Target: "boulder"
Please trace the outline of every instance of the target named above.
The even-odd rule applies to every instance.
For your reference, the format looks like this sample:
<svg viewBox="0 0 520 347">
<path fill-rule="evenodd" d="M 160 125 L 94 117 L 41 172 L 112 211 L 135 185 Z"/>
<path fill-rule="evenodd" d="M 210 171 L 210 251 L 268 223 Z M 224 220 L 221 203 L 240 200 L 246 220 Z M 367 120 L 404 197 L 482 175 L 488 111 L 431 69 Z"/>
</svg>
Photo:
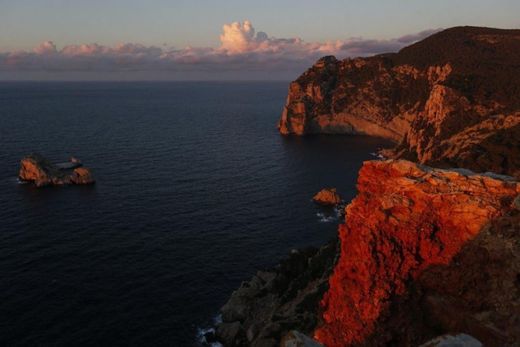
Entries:
<svg viewBox="0 0 520 347">
<path fill-rule="evenodd" d="M 337 193 L 336 188 L 325 188 L 320 191 L 313 197 L 313 201 L 321 205 L 328 206 L 335 206 L 341 203 L 341 198 L 339 194 Z"/>
<path fill-rule="evenodd" d="M 86 185 L 95 183 L 95 181 L 90 170 L 84 167 L 80 167 L 75 169 L 74 170 L 72 174 L 71 173 L 70 179 L 73 184 L 82 185 Z"/>
<path fill-rule="evenodd" d="M 426 343 L 421 345 L 420 347 L 483 347 L 482 343 L 473 337 L 469 335 L 465 334 L 459 334 L 454 336 L 452 335 L 444 335 L 431 340 Z"/>
</svg>

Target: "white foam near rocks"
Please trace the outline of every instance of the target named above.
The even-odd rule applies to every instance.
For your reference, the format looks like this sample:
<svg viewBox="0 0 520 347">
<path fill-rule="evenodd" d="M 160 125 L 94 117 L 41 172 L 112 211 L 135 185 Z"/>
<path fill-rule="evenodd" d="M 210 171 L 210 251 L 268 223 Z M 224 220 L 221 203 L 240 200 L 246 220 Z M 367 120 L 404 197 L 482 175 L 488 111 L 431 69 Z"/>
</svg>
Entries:
<svg viewBox="0 0 520 347">
<path fill-rule="evenodd" d="M 376 158 L 380 160 L 385 160 L 386 158 L 381 154 L 376 152 L 372 152 L 369 154 Z"/>
<path fill-rule="evenodd" d="M 329 223 L 334 221 L 338 219 L 337 218 L 335 215 L 328 215 L 322 212 L 317 212 L 316 215 L 319 219 L 320 222 L 325 223 Z"/>
<path fill-rule="evenodd" d="M 197 328 L 196 339 L 197 345 L 199 346 L 218 347 L 223 347 L 223 345 L 219 342 L 208 342 L 205 337 L 209 334 L 215 335 L 215 329 L 214 327 L 219 324 L 222 323 L 222 316 L 223 315 L 219 314 L 213 318 L 213 326 L 211 327 L 202 328 L 202 327 Z"/>
</svg>

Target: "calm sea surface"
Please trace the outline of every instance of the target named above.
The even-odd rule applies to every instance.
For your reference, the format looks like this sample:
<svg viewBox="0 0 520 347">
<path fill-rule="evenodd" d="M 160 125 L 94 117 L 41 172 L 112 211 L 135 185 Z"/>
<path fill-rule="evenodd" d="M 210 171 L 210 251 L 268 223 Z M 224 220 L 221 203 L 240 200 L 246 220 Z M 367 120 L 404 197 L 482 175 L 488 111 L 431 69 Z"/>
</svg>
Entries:
<svg viewBox="0 0 520 347">
<path fill-rule="evenodd" d="M 336 186 L 347 200 L 354 195 L 357 169 L 383 142 L 374 138 L 330 136 L 299 138 L 282 138 L 275 127 L 284 103 L 288 83 L 0 83 L 0 346 L 38 346 L 121 345 L 144 346 L 194 346 L 198 329 L 209 325 L 234 288 L 261 268 L 274 265 L 293 248 L 320 245 L 335 236 L 337 220 L 311 203 L 310 198 L 323 186 Z M 95 186 L 36 189 L 16 182 L 19 159 L 34 150 L 57 162 L 74 155 L 94 171 L 97 182 Z"/>
</svg>

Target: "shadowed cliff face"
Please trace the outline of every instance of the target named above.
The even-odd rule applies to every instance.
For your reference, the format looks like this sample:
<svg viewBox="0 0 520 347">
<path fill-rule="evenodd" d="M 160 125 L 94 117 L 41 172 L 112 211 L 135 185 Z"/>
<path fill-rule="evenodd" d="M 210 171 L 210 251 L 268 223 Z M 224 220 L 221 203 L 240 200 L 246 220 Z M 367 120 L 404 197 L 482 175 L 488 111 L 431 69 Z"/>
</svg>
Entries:
<svg viewBox="0 0 520 347">
<path fill-rule="evenodd" d="M 437 325 L 440 334 L 469 320 L 460 316 L 444 322 L 438 317 L 449 317 L 441 311 L 449 309 L 450 305 L 435 303 L 435 299 L 446 299 L 451 294 L 468 312 L 468 318 L 483 312 L 475 310 L 475 302 L 486 292 L 489 302 L 493 302 L 492 296 L 502 297 L 494 301 L 513 305 L 511 298 L 500 294 L 509 288 L 486 290 L 486 283 L 477 283 L 464 274 L 464 268 L 454 271 L 449 267 L 457 267 L 458 263 L 453 261 L 463 248 L 477 239 L 491 222 L 513 211 L 512 202 L 520 192 L 520 184 L 510 178 L 500 176 L 476 175 L 466 170 L 450 171 L 429 168 L 401 160 L 365 162 L 359 174 L 358 183 L 359 194 L 346 209 L 345 224 L 340 225 L 341 255 L 329 282 L 330 287 L 322 300 L 324 324 L 315 331 L 315 337 L 329 347 L 355 345 L 384 345 L 390 343 L 401 345 L 424 342 L 424 338 L 433 336 Z M 489 254 L 502 254 L 512 243 L 497 243 L 502 250 L 489 249 L 487 261 L 465 260 L 465 264 L 485 266 L 500 264 L 496 259 L 490 259 Z M 424 308 L 418 309 L 419 296 L 410 294 L 411 287 L 421 286 L 416 283 L 423 283 L 422 292 L 430 292 L 430 297 L 424 299 Z M 480 288 L 474 294 L 462 299 L 473 300 L 473 305 L 464 305 L 460 295 L 468 287 Z M 501 314 L 510 318 L 495 321 L 508 322 L 520 318 L 513 308 L 503 309 Z M 427 309 L 431 312 L 427 317 L 435 323 L 422 323 L 418 318 Z M 515 268 L 510 266 L 508 270 L 514 291 L 516 277 Z M 489 303 L 488 314 L 498 315 L 498 309 Z M 484 251 L 472 251 L 480 256 L 485 257 Z M 477 323 L 473 333 L 480 336 Z M 511 330 L 504 326 L 506 338 Z M 498 232 L 492 232 L 493 238 L 498 239 Z M 494 281 L 500 282 L 503 277 L 497 276 Z M 491 324 L 486 317 L 483 326 Z M 508 229 L 498 226 L 499 232 Z M 451 277 L 459 276 L 459 283 Z"/>
<path fill-rule="evenodd" d="M 486 346 L 516 346 L 520 340 L 520 244 L 518 240 L 520 233 L 520 211 L 518 210 L 492 221 L 475 239 L 467 243 L 448 265 L 431 266 L 421 274 L 416 285 L 420 300 L 410 303 L 419 308 L 428 319 L 423 323 L 429 327 L 429 331 L 463 331 L 477 338 Z M 409 320 L 414 318 L 410 315 Z"/>
<path fill-rule="evenodd" d="M 365 58 L 348 59 L 340 61 L 333 57 L 324 57 L 290 85 L 288 98 L 278 127 L 282 134 L 345 133 L 361 133 L 390 139 L 398 144 L 394 150 L 385 151 L 385 155 L 395 158 L 405 158 L 436 166 L 456 166 L 469 168 L 479 172 L 493 169 L 497 172 L 519 176 L 518 150 L 520 142 L 520 30 L 508 30 L 468 27 L 459 27 L 446 30 L 408 47 L 395 54 L 388 54 Z M 510 136 L 502 136 L 501 132 L 507 132 Z"/>
</svg>

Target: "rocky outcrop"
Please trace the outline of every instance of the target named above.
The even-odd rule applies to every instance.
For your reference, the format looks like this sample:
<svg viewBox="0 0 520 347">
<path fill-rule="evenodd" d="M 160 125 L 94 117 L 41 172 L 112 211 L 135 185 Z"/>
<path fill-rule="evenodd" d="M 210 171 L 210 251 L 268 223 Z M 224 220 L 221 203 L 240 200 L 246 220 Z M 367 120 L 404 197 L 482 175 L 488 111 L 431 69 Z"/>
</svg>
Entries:
<svg viewBox="0 0 520 347">
<path fill-rule="evenodd" d="M 73 184 L 82 185 L 91 184 L 95 182 L 93 177 L 89 169 L 82 167 L 80 162 L 74 158 L 68 163 L 54 164 L 40 155 L 38 154 L 32 154 L 25 157 L 21 160 L 19 173 L 18 175 L 20 180 L 26 182 L 32 182 L 36 187 L 51 186 L 59 186 Z"/>
<path fill-rule="evenodd" d="M 335 206 L 341 203 L 341 198 L 339 194 L 337 193 L 336 188 L 324 188 L 313 197 L 313 201 L 318 204 L 326 206 Z"/>
<path fill-rule="evenodd" d="M 518 278 L 520 271 L 520 213 L 513 205 L 520 192 L 520 184 L 510 177 L 489 174 L 479 175 L 467 170 L 448 170 L 434 169 L 401 160 L 365 162 L 359 174 L 358 183 L 358 195 L 346 208 L 345 223 L 338 228 L 341 245 L 340 257 L 330 280 L 330 287 L 322 300 L 323 322 L 313 335 L 328 347 L 359 345 L 394 345 L 399 346 L 418 345 L 442 333 L 463 332 L 471 334 L 488 346 L 505 346 L 520 340 L 520 285 Z"/>
<path fill-rule="evenodd" d="M 324 346 L 311 338 L 310 337 L 295 330 L 288 333 L 282 340 L 279 347 L 324 347 Z"/>
<path fill-rule="evenodd" d="M 287 101 L 279 123 L 280 133 L 300 135 L 319 133 L 364 134 L 392 139 L 396 144 L 395 148 L 384 153 L 387 157 L 407 159 L 434 166 L 468 168 L 478 172 L 492 171 L 520 177 L 520 30 L 507 30 L 471 27 L 456 27 L 435 34 L 394 54 L 387 54 L 370 57 L 340 60 L 330 56 L 323 58 L 290 85 Z"/>
<path fill-rule="evenodd" d="M 449 335 L 444 335 L 431 340 L 424 344 L 419 347 L 478 347 L 482 347 L 482 343 L 471 336 L 464 334 L 460 334 L 455 336 Z"/>
<path fill-rule="evenodd" d="M 79 167 L 79 168 L 74 169 L 71 175 L 70 174 L 70 179 L 71 183 L 79 185 L 85 185 L 94 183 L 95 181 L 89 169 L 83 167 Z"/>
<path fill-rule="evenodd" d="M 273 269 L 265 271 L 259 271 L 251 280 L 242 283 L 241 287 L 234 292 L 228 302 L 221 308 L 222 322 L 216 327 L 216 338 L 226 346 L 253 346 L 278 347 L 282 338 L 294 329 L 298 330 L 306 334 L 311 334 L 319 322 L 317 313 L 320 301 L 328 286 L 328 278 L 332 271 L 337 253 L 337 241 L 333 241 L 319 249 L 293 250 L 288 258 L 283 261 Z M 298 334 L 296 338 L 309 343 L 313 340 L 308 340 Z"/>
</svg>

